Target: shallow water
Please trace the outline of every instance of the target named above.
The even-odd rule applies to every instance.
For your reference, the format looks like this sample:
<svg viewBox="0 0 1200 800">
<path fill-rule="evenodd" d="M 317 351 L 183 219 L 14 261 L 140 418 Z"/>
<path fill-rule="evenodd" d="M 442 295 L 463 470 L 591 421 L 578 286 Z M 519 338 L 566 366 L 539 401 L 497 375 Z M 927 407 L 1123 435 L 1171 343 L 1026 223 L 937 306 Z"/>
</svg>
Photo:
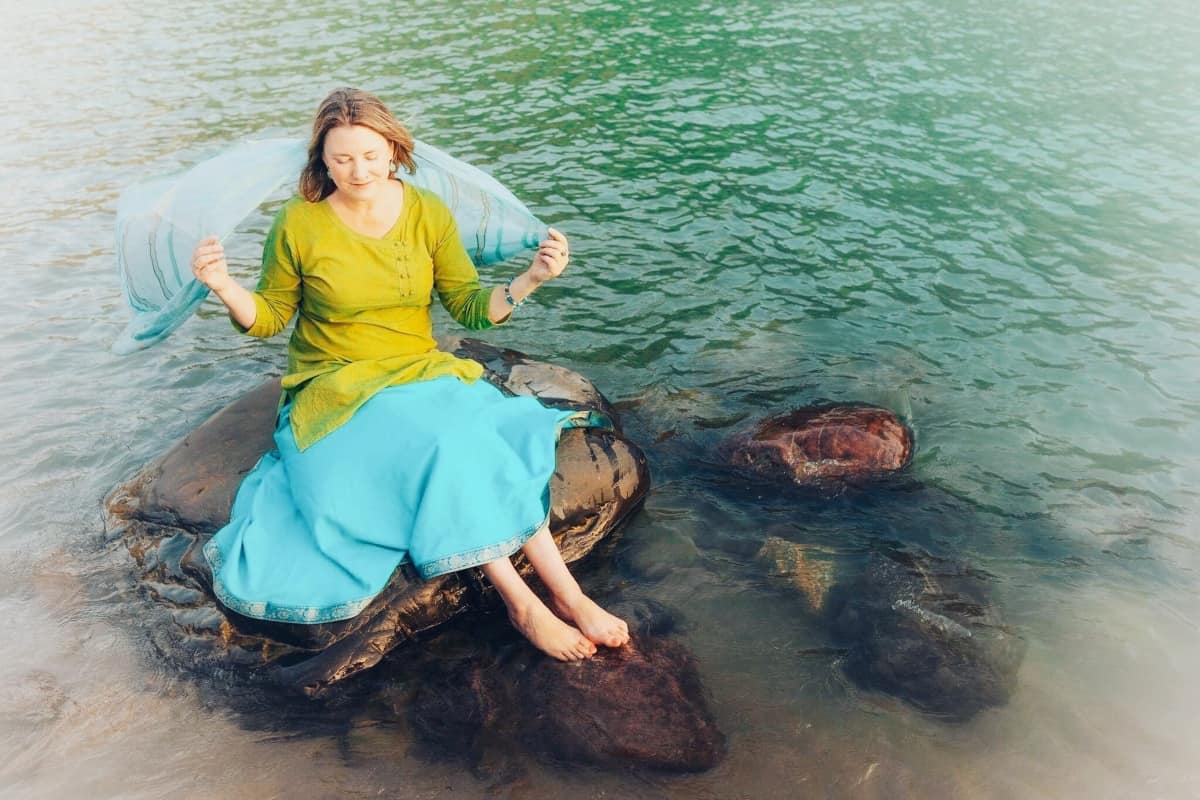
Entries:
<svg viewBox="0 0 1200 800">
<path fill-rule="evenodd" d="M 435 10 L 412 3 L 167 3 L 153 0 L 7 8 L 1 84 L 0 318 L 4 319 L 0 551 L 0 615 L 11 643 L 0 673 L 0 794 L 16 797 L 368 796 L 653 797 L 1200 797 L 1197 568 L 1200 564 L 1200 266 L 1200 10 L 1186 2 L 710 3 L 567 2 L 551 12 L 531 4 L 466 2 Z M 481 764 L 425 759 L 382 693 L 306 718 L 304 708 L 238 700 L 172 670 L 149 643 L 122 546 L 104 541 L 98 505 L 105 492 L 223 405 L 282 368 L 284 342 L 237 338 L 212 303 L 164 344 L 127 358 L 107 351 L 126 321 L 112 251 L 114 201 L 123 186 L 188 165 L 244 136 L 301 133 L 320 96 L 341 83 L 379 91 L 422 138 L 488 169 L 573 240 L 572 270 L 490 340 L 585 372 L 621 406 L 628 430 L 650 453 L 656 489 L 586 582 L 612 599 L 653 598 L 677 610 L 731 750 L 718 769 L 689 778 L 561 767 L 497 744 Z M 1029 646 L 1012 702 L 955 726 L 849 684 L 798 600 L 773 585 L 746 554 L 770 534 L 817 546 L 847 564 L 876 541 L 908 542 L 962 558 L 991 574 L 996 598 Z M 742 420 L 821 399 L 874 402 L 898 410 L 916 429 L 919 450 L 903 486 L 823 498 L 749 497 L 707 476 L 707 449 Z M 267 216 L 252 218 L 230 244 L 238 272 L 250 282 Z"/>
</svg>

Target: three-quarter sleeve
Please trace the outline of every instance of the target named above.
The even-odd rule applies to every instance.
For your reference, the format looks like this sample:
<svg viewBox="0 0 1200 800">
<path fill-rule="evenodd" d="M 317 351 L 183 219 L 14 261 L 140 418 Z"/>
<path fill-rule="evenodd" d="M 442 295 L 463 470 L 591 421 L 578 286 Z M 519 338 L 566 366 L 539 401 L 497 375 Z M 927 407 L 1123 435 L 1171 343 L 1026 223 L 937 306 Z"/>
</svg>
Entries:
<svg viewBox="0 0 1200 800">
<path fill-rule="evenodd" d="M 299 305 L 301 297 L 301 279 L 299 270 L 285 225 L 287 205 L 277 215 L 264 244 L 262 271 L 256 288 L 252 295 L 256 308 L 256 317 L 252 326 L 245 328 L 231 318 L 231 322 L 237 330 L 251 336 L 265 338 L 275 335 L 285 328 Z"/>
<path fill-rule="evenodd" d="M 477 271 L 463 244 L 453 217 L 446 208 L 445 213 L 446 225 L 432 254 L 435 289 L 442 304 L 458 323 L 471 330 L 482 330 L 494 326 L 489 317 L 489 307 L 492 290 L 481 286 Z"/>
</svg>

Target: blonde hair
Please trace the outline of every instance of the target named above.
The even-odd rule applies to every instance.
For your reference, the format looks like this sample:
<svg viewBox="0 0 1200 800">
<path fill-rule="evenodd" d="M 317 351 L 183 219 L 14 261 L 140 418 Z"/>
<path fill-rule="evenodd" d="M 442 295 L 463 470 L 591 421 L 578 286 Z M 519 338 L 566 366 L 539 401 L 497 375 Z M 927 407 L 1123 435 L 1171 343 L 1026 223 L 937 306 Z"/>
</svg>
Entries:
<svg viewBox="0 0 1200 800">
<path fill-rule="evenodd" d="M 412 136 L 377 96 L 366 91 L 344 87 L 332 91 L 320 104 L 313 123 L 312 135 L 308 149 L 308 160 L 300 176 L 299 193 L 309 202 L 318 202 L 332 193 L 336 188 L 328 173 L 323 157 L 325 139 L 330 130 L 342 126 L 357 125 L 371 129 L 385 138 L 391 146 L 390 162 L 405 169 L 409 174 L 415 173 L 416 165 L 412 157 L 414 144 Z"/>
</svg>

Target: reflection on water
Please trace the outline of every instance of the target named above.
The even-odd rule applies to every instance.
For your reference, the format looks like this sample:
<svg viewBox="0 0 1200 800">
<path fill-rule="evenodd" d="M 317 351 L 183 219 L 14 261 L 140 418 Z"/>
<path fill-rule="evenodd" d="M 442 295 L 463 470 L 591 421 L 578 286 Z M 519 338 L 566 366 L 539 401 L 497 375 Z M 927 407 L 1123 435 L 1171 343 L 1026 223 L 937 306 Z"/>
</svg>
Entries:
<svg viewBox="0 0 1200 800">
<path fill-rule="evenodd" d="M 703 2 L 676 6 L 579 0 L 551 11 L 524 4 L 457 3 L 451 12 L 383 3 L 175 4 L 65 0 L 41 9 L 9 9 L 0 98 L 0 163 L 9 190 L 0 199 L 0 317 L 8 321 L 0 362 L 6 389 L 0 488 L 0 613 L 13 644 L 0 669 L 0 795 L 191 796 L 833 797 L 1196 797 L 1198 615 L 1200 383 L 1198 274 L 1200 13 L 1170 0 L 1052 4 Z M 696 655 L 730 753 L 715 771 L 684 777 L 567 767 L 535 758 L 514 742 L 495 740 L 472 758 L 435 760 L 417 744 L 403 712 L 427 657 L 518 648 L 498 620 L 476 620 L 406 653 L 330 702 L 313 706 L 248 690 L 233 676 L 187 677 L 152 647 L 153 616 L 133 585 L 127 554 L 101 534 L 99 498 L 215 410 L 281 369 L 283 343 L 238 339 L 211 304 L 162 346 L 120 360 L 107 349 L 125 322 L 112 255 L 112 211 L 121 186 L 185 166 L 243 136 L 300 133 L 320 96 L 344 82 L 377 90 L 394 103 L 422 138 L 490 169 L 546 219 L 571 233 L 577 263 L 493 340 L 585 372 L 621 406 L 629 434 L 648 448 L 656 485 L 644 508 L 586 577 L 608 599 L 657 601 L 674 610 L 681 638 Z M 879 543 L 915 545 L 983 569 L 997 604 L 1028 645 L 1016 692 L 1006 706 L 953 726 L 845 679 L 838 651 L 806 605 L 755 558 L 765 540 L 805 544 L 837 570 L 853 571 Z M 725 480 L 710 465 L 714 443 L 743 421 L 822 399 L 870 402 L 899 411 L 917 430 L 917 457 L 903 479 L 879 487 L 803 495 Z M 238 272 L 249 282 L 267 217 L 259 215 L 228 243 Z"/>
</svg>

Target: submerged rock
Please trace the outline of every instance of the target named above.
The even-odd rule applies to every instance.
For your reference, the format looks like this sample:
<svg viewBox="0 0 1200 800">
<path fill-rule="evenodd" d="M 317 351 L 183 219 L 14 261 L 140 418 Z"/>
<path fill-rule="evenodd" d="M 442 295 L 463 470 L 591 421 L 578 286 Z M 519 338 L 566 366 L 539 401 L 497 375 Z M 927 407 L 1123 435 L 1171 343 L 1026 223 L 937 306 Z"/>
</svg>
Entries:
<svg viewBox="0 0 1200 800">
<path fill-rule="evenodd" d="M 823 612 L 828 595 L 834 581 L 835 565 L 830 552 L 820 547 L 800 544 L 772 535 L 765 540 L 756 557 L 759 563 L 766 567 L 770 576 L 783 582 L 802 596 L 811 612 L 818 613 Z"/>
<path fill-rule="evenodd" d="M 184 666 L 212 668 L 236 667 L 265 673 L 281 684 L 315 697 L 339 681 L 377 664 L 388 651 L 466 610 L 488 602 L 488 591 L 475 569 L 421 582 L 408 564 L 401 565 L 383 591 L 361 614 L 349 620 L 319 625 L 303 625 L 247 619 L 221 606 L 211 594 L 211 572 L 202 552 L 203 544 L 226 522 L 237 486 L 263 453 L 270 448 L 280 383 L 270 380 L 222 410 L 105 499 L 106 527 L 112 537 L 120 536 L 138 564 L 142 590 L 167 616 L 152 628 L 152 639 L 161 651 Z M 650 486 L 645 458 L 639 448 L 615 430 L 589 428 L 563 431 L 557 450 L 557 470 L 551 480 L 551 531 L 568 563 L 582 558 L 636 507 Z M 485 377 L 510 394 L 543 396 L 547 405 L 611 414 L 611 406 L 588 380 L 563 368 L 471 340 L 456 340 L 450 345 L 458 355 L 476 359 L 485 366 Z M 523 559 L 517 559 L 520 570 L 530 572 Z"/>
<path fill-rule="evenodd" d="M 1004 622 L 986 594 L 985 576 L 956 563 L 916 552 L 872 553 L 864 571 L 855 578 L 838 584 L 830 593 L 827 610 L 831 632 L 838 643 L 848 649 L 843 666 L 847 675 L 859 685 L 898 696 L 921 710 L 954 721 L 965 721 L 986 708 L 1006 704 L 1015 687 L 1017 672 L 1024 655 L 1024 642 Z"/>
<path fill-rule="evenodd" d="M 720 454 L 729 464 L 758 474 L 806 485 L 828 479 L 878 475 L 902 469 L 912 459 L 913 441 L 911 431 L 895 414 L 885 409 L 866 405 L 822 405 L 802 408 L 764 420 L 748 430 L 734 435 L 721 445 Z"/>
<path fill-rule="evenodd" d="M 480 758 L 482 741 L 524 742 L 536 751 L 567 762 L 691 772 L 713 768 L 724 756 L 725 742 L 709 711 L 694 659 L 681 643 L 664 635 L 672 626 L 660 609 L 644 606 L 633 608 L 617 606 L 614 610 L 631 623 L 632 641 L 620 649 L 601 648 L 590 660 L 566 664 L 538 654 L 531 660 L 519 658 L 491 664 L 475 658 L 442 667 L 421 682 L 408 708 L 408 724 L 418 739 L 440 754 Z"/>
<path fill-rule="evenodd" d="M 526 673 L 520 685 L 521 708 L 528 714 L 528 735 L 535 746 L 565 760 L 606 765 L 636 764 L 663 770 L 690 772 L 706 770 L 716 765 L 724 755 L 725 740 L 709 713 L 693 657 L 680 643 L 670 640 L 634 635 L 626 646 L 618 649 L 601 648 L 595 657 L 571 665 L 544 659 Z"/>
<path fill-rule="evenodd" d="M 408 723 L 416 738 L 433 752 L 474 760 L 479 758 L 479 743 L 485 732 L 504 718 L 507 713 L 513 713 L 504 678 L 493 668 L 478 658 L 438 669 L 438 673 L 424 677 L 407 708 Z"/>
</svg>

